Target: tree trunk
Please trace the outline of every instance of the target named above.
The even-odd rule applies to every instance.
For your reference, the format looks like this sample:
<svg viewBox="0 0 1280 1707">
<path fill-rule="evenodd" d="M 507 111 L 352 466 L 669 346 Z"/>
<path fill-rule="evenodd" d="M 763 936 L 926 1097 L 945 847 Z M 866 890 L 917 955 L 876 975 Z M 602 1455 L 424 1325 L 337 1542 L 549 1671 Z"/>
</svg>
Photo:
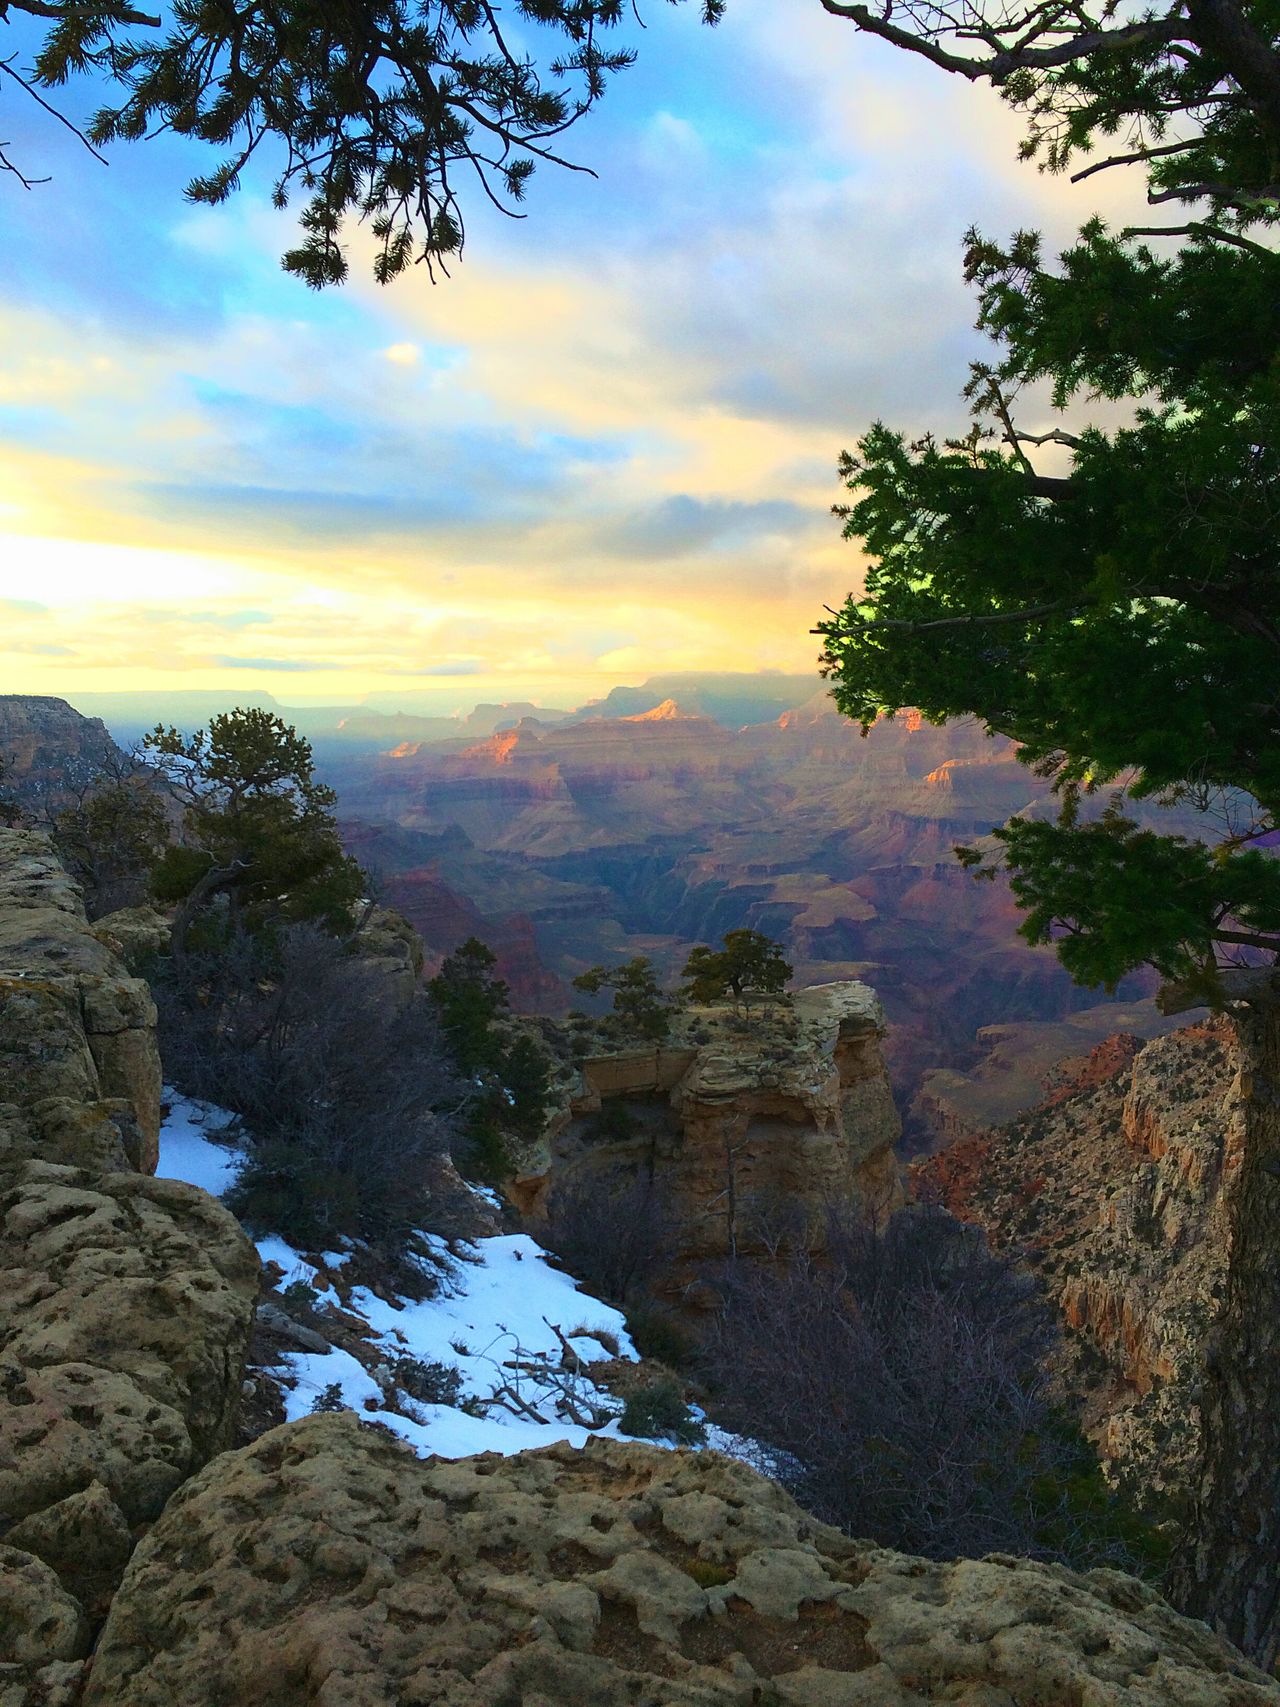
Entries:
<svg viewBox="0 0 1280 1707">
<path fill-rule="evenodd" d="M 1205 1620 L 1266 1670 L 1274 1667 L 1280 1646 L 1280 992 L 1273 984 L 1271 998 L 1251 1003 L 1236 1022 L 1246 1061 L 1242 1086 L 1244 1131 L 1235 1182 L 1223 1182 L 1229 1194 L 1230 1250 L 1225 1298 L 1206 1347 L 1202 1397 L 1203 1452 L 1192 1527 L 1171 1579 L 1171 1596 L 1181 1609 Z"/>
</svg>

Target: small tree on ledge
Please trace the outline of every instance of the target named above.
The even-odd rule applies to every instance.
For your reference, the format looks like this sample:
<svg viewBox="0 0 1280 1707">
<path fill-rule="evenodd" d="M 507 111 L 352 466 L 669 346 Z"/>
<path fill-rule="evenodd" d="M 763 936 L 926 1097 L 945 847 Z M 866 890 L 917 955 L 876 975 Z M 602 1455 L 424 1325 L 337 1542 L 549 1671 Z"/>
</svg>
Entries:
<svg viewBox="0 0 1280 1707">
<path fill-rule="evenodd" d="M 775 998 L 782 996 L 793 974 L 793 967 L 783 959 L 781 944 L 759 932 L 743 928 L 726 933 L 720 951 L 701 944 L 691 952 L 683 971 L 689 1000 L 709 1006 L 731 995 L 739 1005 L 747 994 L 755 993 Z"/>
<path fill-rule="evenodd" d="M 670 1034 L 672 1000 L 659 986 L 651 963 L 647 957 L 639 956 L 613 969 L 597 966 L 573 979 L 573 988 L 594 994 L 609 988 L 613 993 L 612 1017 L 622 1033 L 661 1043 Z"/>
</svg>

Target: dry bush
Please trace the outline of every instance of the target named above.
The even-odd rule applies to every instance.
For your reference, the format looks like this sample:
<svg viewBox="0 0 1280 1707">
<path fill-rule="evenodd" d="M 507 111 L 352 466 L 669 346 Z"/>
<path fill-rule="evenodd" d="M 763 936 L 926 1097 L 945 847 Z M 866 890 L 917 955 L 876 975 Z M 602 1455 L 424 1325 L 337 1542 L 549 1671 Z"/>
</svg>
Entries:
<svg viewBox="0 0 1280 1707">
<path fill-rule="evenodd" d="M 558 1188 L 550 1204 L 545 1242 L 568 1270 L 593 1292 L 619 1303 L 644 1292 L 670 1259 L 674 1229 L 663 1193 L 644 1175 L 620 1188 L 603 1175 L 586 1172 Z"/>
<path fill-rule="evenodd" d="M 1046 1500 L 1068 1472 L 1068 1445 L 1050 1407 L 1044 1363 L 1055 1336 L 1054 1322 L 1034 1283 L 991 1255 L 980 1235 L 938 1209 L 900 1211 L 878 1234 L 850 1220 L 832 1222 L 829 1260 L 819 1264 L 802 1252 L 775 1267 L 736 1263 L 715 1278 L 726 1303 L 706 1362 L 718 1420 L 760 1442 L 770 1467 L 817 1516 L 905 1551 L 939 1558 L 999 1551 L 1042 1553 Z"/>
<path fill-rule="evenodd" d="M 227 1199 L 246 1224 L 316 1248 L 342 1233 L 395 1242 L 420 1225 L 437 1228 L 448 1206 L 431 1200 L 440 1161 L 456 1136 L 469 1091 L 454 1067 L 432 1003 L 422 994 L 401 1005 L 388 1001 L 386 979 L 314 926 L 290 928 L 275 948 L 245 933 L 235 933 L 215 950 L 167 967 L 156 985 L 161 1013 L 161 1046 L 167 1072 L 180 1089 L 219 1104 L 241 1118 L 249 1157 Z"/>
</svg>

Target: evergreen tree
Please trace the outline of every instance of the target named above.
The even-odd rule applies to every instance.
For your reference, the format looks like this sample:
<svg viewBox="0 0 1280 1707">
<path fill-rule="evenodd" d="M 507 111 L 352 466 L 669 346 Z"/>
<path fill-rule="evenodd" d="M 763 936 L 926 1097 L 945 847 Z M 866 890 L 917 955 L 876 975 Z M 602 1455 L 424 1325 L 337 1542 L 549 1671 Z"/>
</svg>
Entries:
<svg viewBox="0 0 1280 1707">
<path fill-rule="evenodd" d="M 339 935 L 350 930 L 365 881 L 358 865 L 342 852 L 333 816 L 334 792 L 315 781 L 310 745 L 275 714 L 259 709 L 238 709 L 217 716 L 190 738 L 162 725 L 143 739 L 157 772 L 183 809 L 182 844 L 168 848 L 155 867 L 153 887 L 159 900 L 179 902 L 171 936 L 175 953 L 182 955 L 193 923 L 221 897 L 228 907 L 231 927 L 259 933 L 289 921 L 312 921 Z"/>
<path fill-rule="evenodd" d="M 782 995 L 794 969 L 784 960 L 780 945 L 763 934 L 749 929 L 736 929 L 725 934 L 720 951 L 701 944 L 690 953 L 682 975 L 688 982 L 688 998 L 700 1004 L 713 1004 L 731 993 L 736 1004 L 748 994 L 753 993 L 776 997 Z"/>
<path fill-rule="evenodd" d="M 935 720 L 968 713 L 1022 744 L 1024 758 L 1058 783 L 1064 808 L 1057 823 L 1014 819 L 995 835 L 1032 941 L 1052 941 L 1076 978 L 1106 985 L 1145 962 L 1164 973 L 1169 1008 L 1206 999 L 1231 1011 L 1253 1066 L 1243 1159 L 1232 1186 L 1230 1278 L 1203 1389 L 1205 1462 L 1192 1533 L 1173 1580 L 1178 1599 L 1267 1665 L 1280 1648 L 1276 1587 L 1280 1567 L 1280 1107 L 1271 1088 L 1280 1082 L 1280 864 L 1274 855 L 1280 792 L 1280 259 L 1271 243 L 1280 208 L 1280 19 L 1258 0 L 1187 0 L 1139 16 L 1037 3 L 1017 16 L 991 6 L 957 24 L 944 7 L 876 9 L 824 0 L 828 10 L 970 79 L 987 78 L 1028 115 L 1025 155 L 1076 175 L 1140 165 L 1153 204 L 1180 203 L 1179 223 L 1113 232 L 1094 219 L 1055 263 L 1034 232 L 998 244 L 971 232 L 965 266 L 996 353 L 970 373 L 971 424 L 944 443 L 874 425 L 842 465 L 854 498 L 840 513 L 871 559 L 864 590 L 819 625 L 839 707 L 862 723 L 913 704 Z M 1202 809 L 1202 836 L 1161 834 L 1126 808 L 1145 796 Z M 1019 395 L 1046 385 L 1060 420 L 1026 419 Z M 1115 790 L 1101 817 L 1082 809 L 1097 787 Z M 969 850 L 967 861 L 987 873 L 993 862 Z"/>
<path fill-rule="evenodd" d="M 439 972 L 427 986 L 437 1005 L 459 1069 L 468 1074 L 496 1070 L 501 1058 L 501 1044 L 494 1030 L 495 1022 L 509 1011 L 507 985 L 495 976 L 496 955 L 473 935 L 443 961 Z"/>
<path fill-rule="evenodd" d="M 514 0 L 513 32 L 483 0 L 386 0 L 335 5 L 318 0 L 228 6 L 220 0 L 180 0 L 171 25 L 127 0 L 5 0 L 0 16 L 26 13 L 49 25 L 29 89 L 36 98 L 78 73 L 93 71 L 112 85 L 110 102 L 91 122 L 86 140 L 95 147 L 168 130 L 212 144 L 223 152 L 218 165 L 186 186 L 189 200 L 215 205 L 229 198 L 255 155 L 273 155 L 277 207 L 302 192 L 301 242 L 284 255 L 284 266 L 315 288 L 344 280 L 349 269 L 340 238 L 345 219 L 367 221 L 376 243 L 374 274 L 383 283 L 421 260 L 431 269 L 461 252 L 465 233 L 457 183 L 476 174 L 489 198 L 508 211 L 521 201 L 537 163 L 565 165 L 559 139 L 599 98 L 610 75 L 632 63 L 634 51 L 605 44 L 629 10 L 620 0 Z M 526 25 L 560 37 L 559 50 L 543 68 L 516 44 Z M 0 146 L 0 171 L 33 182 Z M 725 0 L 701 0 L 705 22 L 717 22 Z M 10 81 L 27 82 L 11 60 L 4 65 Z"/>
<path fill-rule="evenodd" d="M 608 988 L 613 994 L 612 1017 L 620 1034 L 658 1042 L 670 1035 L 672 1002 L 659 985 L 650 960 L 643 956 L 637 956 L 615 968 L 595 967 L 573 979 L 573 988 L 594 994 Z"/>
</svg>

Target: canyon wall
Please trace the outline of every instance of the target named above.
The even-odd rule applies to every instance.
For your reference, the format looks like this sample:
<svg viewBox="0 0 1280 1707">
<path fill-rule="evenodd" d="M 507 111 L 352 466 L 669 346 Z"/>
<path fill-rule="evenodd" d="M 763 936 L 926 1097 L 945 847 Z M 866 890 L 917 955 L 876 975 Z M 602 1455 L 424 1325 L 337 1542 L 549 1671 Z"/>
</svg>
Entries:
<svg viewBox="0 0 1280 1707">
<path fill-rule="evenodd" d="M 1066 1324 L 1064 1376 L 1083 1401 L 1087 1426 L 1111 1475 L 1141 1501 L 1152 1491 L 1176 1514 L 1199 1458 L 1198 1390 L 1208 1334 L 1223 1296 L 1229 1251 L 1226 1194 L 1238 1163 L 1242 1128 L 1241 1061 L 1229 1022 L 1211 1020 L 1150 1041 L 1125 1036 L 1102 1043 L 1055 1086 L 1041 1106 L 1002 1126 L 967 1136 L 912 1170 L 917 1191 L 938 1197 L 956 1214 L 984 1225 L 994 1245 L 1019 1254 L 1040 1273 Z"/>
</svg>

